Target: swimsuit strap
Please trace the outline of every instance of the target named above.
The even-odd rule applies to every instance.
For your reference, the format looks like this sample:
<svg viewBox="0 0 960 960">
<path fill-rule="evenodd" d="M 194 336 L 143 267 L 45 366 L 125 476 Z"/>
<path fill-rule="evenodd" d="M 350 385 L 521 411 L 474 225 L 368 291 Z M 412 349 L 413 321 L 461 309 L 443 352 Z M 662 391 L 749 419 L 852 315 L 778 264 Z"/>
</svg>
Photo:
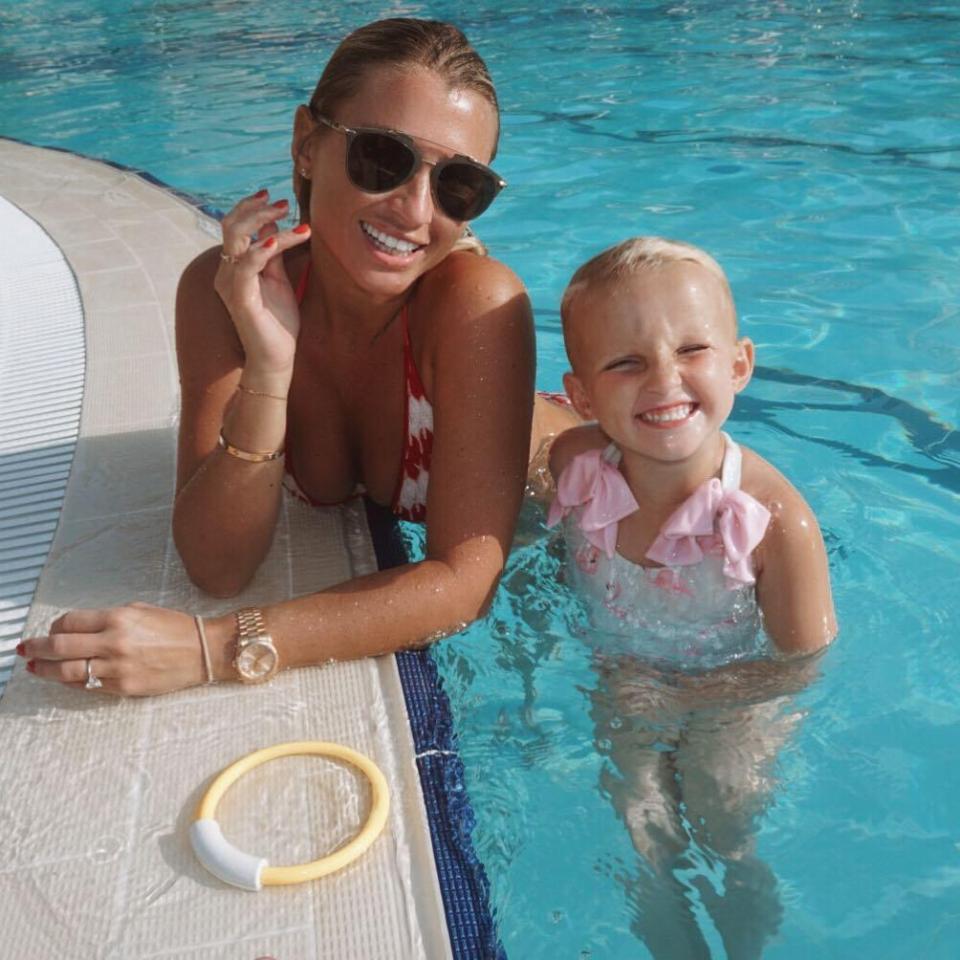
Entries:
<svg viewBox="0 0 960 960">
<path fill-rule="evenodd" d="M 304 297 L 307 289 L 312 262 L 309 258 L 300 277 L 295 291 L 295 295 L 298 305 L 302 303 Z"/>
<path fill-rule="evenodd" d="M 611 441 L 603 451 L 601 455 L 602 459 L 613 466 L 618 466 L 622 458 L 622 453 L 615 442 Z"/>
<path fill-rule="evenodd" d="M 405 375 L 405 391 L 408 403 L 410 395 L 419 400 L 426 397 L 426 392 L 413 357 L 413 353 L 409 330 L 409 301 L 406 301 L 401 309 L 400 319 L 402 331 Z M 407 423 L 407 415 L 405 410 L 404 422 Z"/>
<path fill-rule="evenodd" d="M 741 483 L 742 461 L 742 453 L 740 448 L 726 432 L 720 432 L 725 444 L 725 448 L 721 471 L 721 483 L 724 491 L 739 490 Z"/>
</svg>

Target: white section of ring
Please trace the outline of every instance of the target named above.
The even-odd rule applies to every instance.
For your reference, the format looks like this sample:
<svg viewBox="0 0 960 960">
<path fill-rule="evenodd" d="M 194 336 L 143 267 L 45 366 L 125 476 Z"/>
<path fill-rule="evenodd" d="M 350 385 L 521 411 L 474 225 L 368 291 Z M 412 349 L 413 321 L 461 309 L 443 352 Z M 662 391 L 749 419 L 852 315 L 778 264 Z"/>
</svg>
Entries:
<svg viewBox="0 0 960 960">
<path fill-rule="evenodd" d="M 254 892 L 261 889 L 261 872 L 267 865 L 267 860 L 241 851 L 226 840 L 216 819 L 205 818 L 194 821 L 190 828 L 190 838 L 193 849 L 201 863 L 214 875 L 228 884 Z"/>
</svg>

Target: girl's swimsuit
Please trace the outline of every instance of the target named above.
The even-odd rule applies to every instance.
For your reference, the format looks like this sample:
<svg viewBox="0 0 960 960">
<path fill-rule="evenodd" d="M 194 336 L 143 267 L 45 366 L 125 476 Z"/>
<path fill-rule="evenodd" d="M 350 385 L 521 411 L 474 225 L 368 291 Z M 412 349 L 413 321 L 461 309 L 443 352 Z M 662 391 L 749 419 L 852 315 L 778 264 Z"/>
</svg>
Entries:
<svg viewBox="0 0 960 960">
<path fill-rule="evenodd" d="M 404 415 L 405 433 L 400 470 L 391 502 L 391 509 L 401 519 L 420 522 L 426 519 L 426 503 L 433 442 L 433 408 L 427 397 L 413 358 L 409 332 L 408 305 L 404 303 L 399 316 L 402 329 L 404 374 Z M 294 475 L 288 454 L 284 486 L 297 497 L 315 506 L 328 506 L 337 505 L 313 500 L 303 492 Z M 301 303 L 306 292 L 310 270 L 309 262 L 299 281 L 296 293 L 297 303 Z M 365 488 L 359 483 L 350 499 L 365 494 Z"/>
<path fill-rule="evenodd" d="M 724 433 L 725 449 L 720 478 L 707 479 L 667 520 L 645 557 L 662 565 L 646 566 L 629 561 L 616 552 L 618 522 L 640 508 L 618 467 L 621 455 L 615 444 L 578 455 L 562 472 L 547 523 L 552 526 L 565 519 L 569 579 L 586 602 L 592 626 L 601 632 L 597 644 L 608 653 L 628 653 L 679 667 L 706 669 L 736 660 L 761 655 L 767 648 L 756 598 L 752 554 L 764 535 L 771 515 L 764 506 L 741 489 L 741 448 Z"/>
</svg>

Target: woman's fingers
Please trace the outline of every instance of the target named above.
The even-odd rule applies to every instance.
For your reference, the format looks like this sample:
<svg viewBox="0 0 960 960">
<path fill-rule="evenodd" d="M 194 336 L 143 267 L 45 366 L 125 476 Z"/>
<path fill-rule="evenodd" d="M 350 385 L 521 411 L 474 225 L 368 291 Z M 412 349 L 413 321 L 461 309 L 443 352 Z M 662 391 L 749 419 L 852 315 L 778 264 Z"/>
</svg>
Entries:
<svg viewBox="0 0 960 960">
<path fill-rule="evenodd" d="M 45 660 L 39 659 L 28 661 L 28 669 L 41 679 L 54 681 L 69 685 L 82 687 L 86 685 L 87 679 L 87 657 L 60 661 Z M 103 689 L 109 689 L 111 685 L 108 660 L 90 657 L 90 674 L 100 680 Z"/>
<path fill-rule="evenodd" d="M 264 273 L 272 279 L 278 279 L 269 275 L 268 266 L 275 258 L 280 262 L 278 255 L 291 248 L 308 240 L 310 235 L 309 225 L 303 224 L 292 230 L 274 233 L 250 245 L 245 255 L 235 258 L 233 265 L 236 279 L 256 277 Z M 226 295 L 222 291 L 220 296 Z"/>
<path fill-rule="evenodd" d="M 303 224 L 291 230 L 274 233 L 252 245 L 247 255 L 238 264 L 241 270 L 248 270 L 257 274 L 261 273 L 269 262 L 286 250 L 306 241 L 310 235 L 309 225 Z"/>
<path fill-rule="evenodd" d="M 18 645 L 17 654 L 27 660 L 27 668 L 38 677 L 72 686 L 86 686 L 89 660 L 91 675 L 102 682 L 97 686 L 116 694 L 139 696 L 171 691 L 202 682 L 204 674 L 195 622 L 191 616 L 177 611 L 137 603 L 103 610 L 72 611 L 60 618 L 49 636 L 29 638 Z"/>
<path fill-rule="evenodd" d="M 106 625 L 110 611 L 106 609 L 73 609 L 61 615 L 52 622 L 49 629 L 49 633 L 72 633 L 93 632 L 102 630 Z"/>
<path fill-rule="evenodd" d="M 41 658 L 46 660 L 61 661 L 89 655 L 91 650 L 97 655 L 103 652 L 104 632 L 110 624 L 110 610 L 73 610 L 54 620 L 47 636 L 28 638 L 24 639 L 17 649 L 18 654 L 27 659 Z"/>
<path fill-rule="evenodd" d="M 261 239 L 275 231 L 275 224 L 286 217 L 289 211 L 289 203 L 284 198 L 269 204 L 267 191 L 262 191 L 237 204 L 224 218 L 222 222 L 223 248 L 225 257 L 239 258 L 243 256 L 258 237 Z"/>
</svg>

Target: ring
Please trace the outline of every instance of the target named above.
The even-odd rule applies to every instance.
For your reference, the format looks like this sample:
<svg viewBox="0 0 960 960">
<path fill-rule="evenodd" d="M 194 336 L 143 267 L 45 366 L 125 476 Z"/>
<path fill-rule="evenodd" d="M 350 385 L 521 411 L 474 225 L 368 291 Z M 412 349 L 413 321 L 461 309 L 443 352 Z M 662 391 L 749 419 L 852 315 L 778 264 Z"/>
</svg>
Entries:
<svg viewBox="0 0 960 960">
<path fill-rule="evenodd" d="M 336 743 L 314 741 L 284 743 L 256 751 L 236 761 L 217 776 L 202 798 L 190 831 L 190 839 L 196 856 L 207 869 L 221 880 L 247 890 L 258 891 L 264 886 L 295 884 L 323 877 L 346 866 L 367 850 L 384 828 L 389 810 L 389 789 L 384 775 L 371 759 L 347 747 Z M 315 755 L 341 760 L 358 768 L 370 782 L 372 795 L 370 812 L 365 823 L 357 835 L 339 849 L 313 862 L 288 866 L 270 866 L 267 860 L 241 851 L 226 840 L 215 817 L 217 805 L 225 792 L 239 777 L 261 764 L 277 758 L 297 755 Z"/>
<path fill-rule="evenodd" d="M 93 673 L 92 666 L 92 658 L 86 658 L 86 676 L 85 689 L 90 690 L 100 689 L 103 685 L 101 680 Z"/>
<path fill-rule="evenodd" d="M 235 256 L 230 255 L 223 251 L 220 251 L 220 259 L 224 262 L 232 264 L 236 264 L 240 258 Z"/>
</svg>

